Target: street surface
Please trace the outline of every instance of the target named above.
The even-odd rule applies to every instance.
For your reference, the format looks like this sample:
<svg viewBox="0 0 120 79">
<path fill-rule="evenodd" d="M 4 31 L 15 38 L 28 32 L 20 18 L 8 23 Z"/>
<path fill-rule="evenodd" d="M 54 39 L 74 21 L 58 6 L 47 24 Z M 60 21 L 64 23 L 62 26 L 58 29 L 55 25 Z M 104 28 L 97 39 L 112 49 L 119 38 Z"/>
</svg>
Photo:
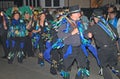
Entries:
<svg viewBox="0 0 120 79">
<path fill-rule="evenodd" d="M 45 62 L 45 66 L 43 67 L 42 67 L 38 64 L 37 63 L 37 57 L 26 57 L 26 60 L 25 58 L 22 64 L 20 64 L 18 63 L 16 58 L 13 63 L 14 64 L 9 64 L 7 63 L 7 59 L 2 59 L 1 57 L 3 56 L 3 52 L 4 52 L 1 46 L 0 47 L 0 79 L 62 79 L 62 78 L 59 74 L 58 72 L 58 75 L 54 75 L 50 74 L 49 70 L 50 66 L 47 62 Z M 89 53 L 90 65 L 90 77 L 83 78 L 86 79 L 103 79 L 103 77 L 99 75 L 98 76 L 99 68 L 98 66 L 97 66 L 95 58 L 90 54 Z M 74 79 L 75 77 L 75 75 L 77 71 L 76 64 L 74 63 L 73 67 L 72 65 L 71 75 L 71 79 Z M 116 78 L 113 74 L 114 78 L 115 79 L 119 79 L 117 78 Z"/>
</svg>

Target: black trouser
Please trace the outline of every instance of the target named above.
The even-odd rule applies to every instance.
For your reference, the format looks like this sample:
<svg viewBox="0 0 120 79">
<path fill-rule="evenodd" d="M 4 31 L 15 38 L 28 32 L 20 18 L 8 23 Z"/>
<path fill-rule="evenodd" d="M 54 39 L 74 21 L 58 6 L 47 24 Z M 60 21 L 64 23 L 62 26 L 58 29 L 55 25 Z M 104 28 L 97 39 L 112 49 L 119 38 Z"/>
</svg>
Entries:
<svg viewBox="0 0 120 79">
<path fill-rule="evenodd" d="M 117 48 L 116 50 L 115 46 L 109 46 L 107 47 L 101 47 L 98 52 L 98 55 L 100 59 L 102 67 L 103 66 L 109 65 L 114 66 L 115 66 L 115 65 L 117 62 Z"/>
<path fill-rule="evenodd" d="M 60 61 L 61 58 L 62 60 L 63 56 L 62 49 L 53 49 L 51 52 L 51 60 L 54 60 L 58 62 Z"/>
<path fill-rule="evenodd" d="M 13 38 L 9 38 L 10 44 L 10 51 L 16 52 L 20 51 L 24 51 L 25 43 L 25 37 L 11 37 Z M 24 44 L 22 48 L 20 45 L 22 42 Z M 14 40 L 14 44 L 13 42 Z"/>
<path fill-rule="evenodd" d="M 103 67 L 103 75 L 104 79 L 114 79 L 112 78 L 111 69 L 110 71 L 109 67 Z"/>
<path fill-rule="evenodd" d="M 39 47 L 40 53 L 44 53 L 45 49 L 45 43 L 46 43 L 45 39 L 40 38 L 39 45 Z"/>
<path fill-rule="evenodd" d="M 25 38 L 25 51 L 27 56 L 28 54 L 28 57 L 34 56 L 34 53 L 32 49 L 32 42 L 31 37 L 27 36 Z"/>
<path fill-rule="evenodd" d="M 63 59 L 64 70 L 67 71 L 68 71 L 74 61 L 75 60 L 76 60 L 78 68 L 85 68 L 86 66 L 86 58 L 80 47 L 81 46 L 75 46 L 77 47 L 73 46 L 72 47 L 72 54 L 70 54 L 67 58 Z M 63 49 L 63 53 L 66 53 L 66 51 L 68 47 L 69 46 L 65 46 Z"/>
<path fill-rule="evenodd" d="M 115 46 L 109 46 L 109 45 L 105 47 L 104 46 L 99 49 L 98 54 L 99 57 L 101 62 L 101 66 L 103 67 L 103 75 L 104 79 L 114 79 L 112 77 L 111 70 L 108 68 L 113 67 L 115 67 L 117 62 L 117 48 L 116 50 Z"/>
<path fill-rule="evenodd" d="M 1 36 L 1 40 L 4 52 L 4 56 L 6 56 L 7 58 L 9 51 L 9 47 L 8 49 L 6 44 L 7 36 L 7 30 L 5 31 L 4 32 Z"/>
</svg>

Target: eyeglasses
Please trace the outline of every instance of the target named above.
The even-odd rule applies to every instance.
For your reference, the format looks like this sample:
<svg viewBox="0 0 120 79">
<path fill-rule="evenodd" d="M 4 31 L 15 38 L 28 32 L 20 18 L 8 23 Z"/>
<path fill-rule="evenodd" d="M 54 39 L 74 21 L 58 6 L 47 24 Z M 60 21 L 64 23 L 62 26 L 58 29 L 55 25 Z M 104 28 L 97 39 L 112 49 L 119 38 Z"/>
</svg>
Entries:
<svg viewBox="0 0 120 79">
<path fill-rule="evenodd" d="M 110 13 L 117 13 L 114 11 L 110 11 L 112 12 L 107 12 Z"/>
</svg>

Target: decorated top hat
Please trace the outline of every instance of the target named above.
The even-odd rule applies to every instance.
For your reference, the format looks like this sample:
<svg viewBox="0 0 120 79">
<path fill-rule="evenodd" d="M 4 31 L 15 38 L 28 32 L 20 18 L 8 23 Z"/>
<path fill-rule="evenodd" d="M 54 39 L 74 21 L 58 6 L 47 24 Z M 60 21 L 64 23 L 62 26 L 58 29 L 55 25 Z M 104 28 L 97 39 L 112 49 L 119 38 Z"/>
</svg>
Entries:
<svg viewBox="0 0 120 79">
<path fill-rule="evenodd" d="M 81 11 L 81 10 L 79 6 L 80 5 L 75 5 L 70 7 L 69 8 L 69 13 L 67 14 L 78 13 Z"/>
<path fill-rule="evenodd" d="M 95 9 L 92 14 L 93 17 L 98 17 L 103 16 L 103 10 L 101 9 Z"/>
<path fill-rule="evenodd" d="M 12 18 L 15 14 L 17 14 L 21 15 L 19 11 L 18 10 L 14 10 L 12 14 Z"/>
</svg>

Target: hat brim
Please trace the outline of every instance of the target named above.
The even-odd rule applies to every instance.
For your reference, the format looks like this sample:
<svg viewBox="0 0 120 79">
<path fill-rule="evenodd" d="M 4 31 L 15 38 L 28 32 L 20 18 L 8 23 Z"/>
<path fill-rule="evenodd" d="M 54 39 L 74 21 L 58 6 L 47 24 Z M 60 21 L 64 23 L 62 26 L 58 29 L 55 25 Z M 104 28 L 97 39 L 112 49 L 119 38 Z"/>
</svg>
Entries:
<svg viewBox="0 0 120 79">
<path fill-rule="evenodd" d="M 68 14 L 79 13 L 80 13 L 81 10 L 74 10 L 76 11 L 68 12 Z"/>
<path fill-rule="evenodd" d="M 101 17 L 100 15 L 95 15 L 93 12 L 92 17 L 102 18 Z"/>
</svg>

